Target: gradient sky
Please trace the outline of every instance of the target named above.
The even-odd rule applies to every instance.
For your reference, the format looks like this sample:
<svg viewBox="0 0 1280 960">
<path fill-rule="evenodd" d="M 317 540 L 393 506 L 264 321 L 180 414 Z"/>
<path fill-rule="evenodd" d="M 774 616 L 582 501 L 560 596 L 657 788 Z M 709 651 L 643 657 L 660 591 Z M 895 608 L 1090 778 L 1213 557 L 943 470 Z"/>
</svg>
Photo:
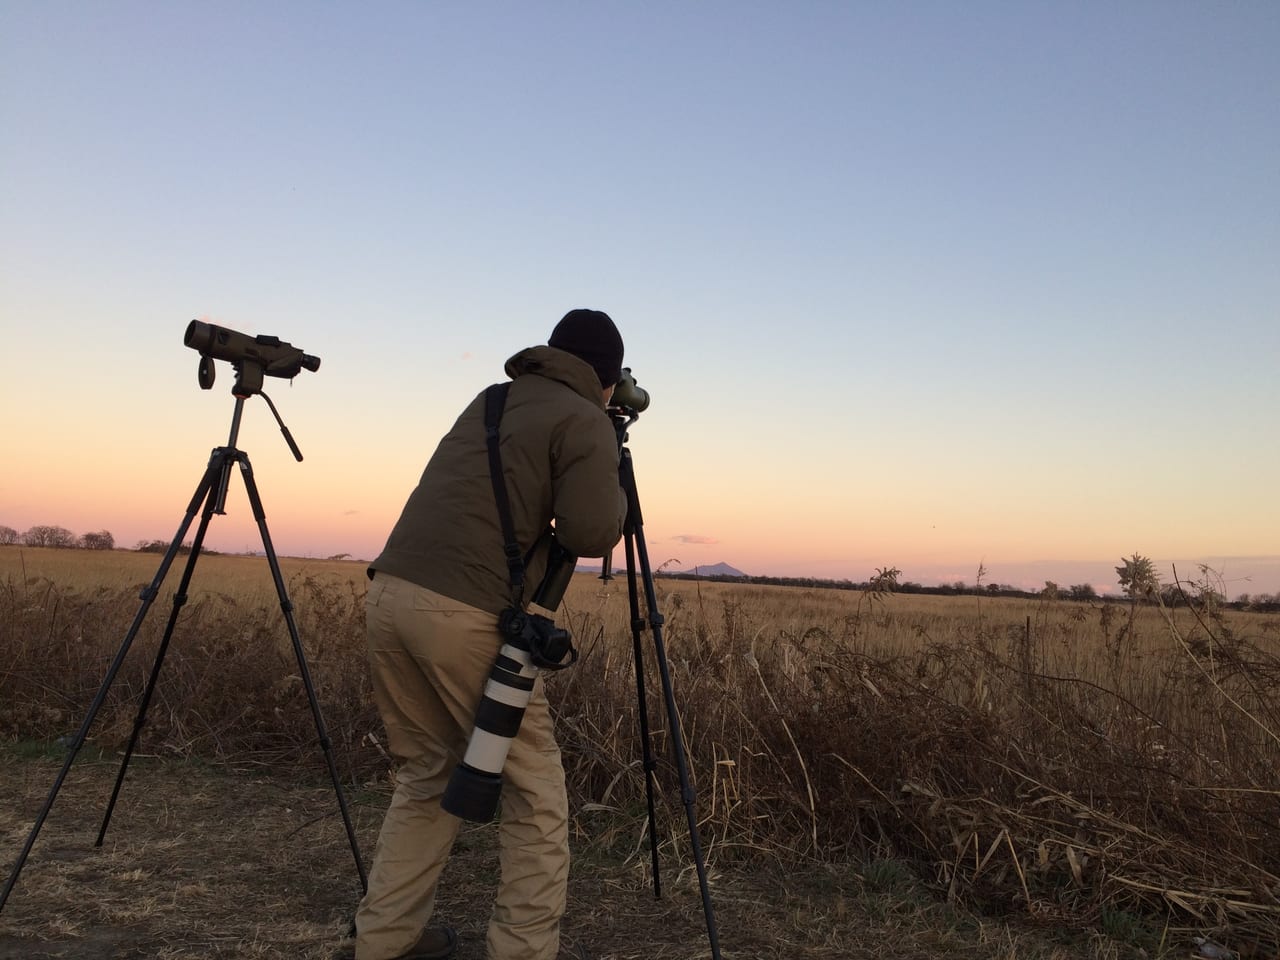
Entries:
<svg viewBox="0 0 1280 960">
<path fill-rule="evenodd" d="M 112 531 L 119 545 L 173 537 L 212 449 L 229 439 L 231 368 L 205 393 L 182 335 L 191 318 L 280 337 L 322 358 L 320 371 L 266 386 L 306 457 L 294 463 L 264 402 L 248 402 L 238 444 L 251 455 L 277 551 L 291 556 L 376 555 L 438 437 L 515 350 L 540 342 L 569 307 L 606 309 L 625 334 L 628 362 L 654 402 L 630 433 L 651 560 L 686 567 L 724 560 L 750 573 L 863 579 L 887 565 L 922 583 L 976 579 L 1038 587 L 1047 579 L 1115 589 L 1114 566 L 1135 550 L 1184 575 L 1209 562 L 1231 594 L 1280 591 L 1277 412 L 1280 402 L 1280 3 L 1266 2 L 996 3 L 32 3 L 0 0 L 0 308 L 5 469 L 0 477 L 0 524 Z M 226 551 L 261 547 L 238 479 L 208 541 Z"/>
</svg>

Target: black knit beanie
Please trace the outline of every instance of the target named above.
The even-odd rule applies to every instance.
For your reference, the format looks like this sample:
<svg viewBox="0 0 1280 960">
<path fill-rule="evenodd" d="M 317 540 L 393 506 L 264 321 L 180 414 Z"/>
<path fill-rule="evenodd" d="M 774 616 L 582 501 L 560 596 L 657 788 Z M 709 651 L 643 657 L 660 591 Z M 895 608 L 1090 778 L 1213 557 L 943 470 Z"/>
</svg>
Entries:
<svg viewBox="0 0 1280 960">
<path fill-rule="evenodd" d="M 548 341 L 548 346 L 566 351 L 588 362 L 595 371 L 603 387 L 612 386 L 620 380 L 624 348 L 621 336 L 610 317 L 602 311 L 586 309 L 575 309 L 568 312 L 555 327 Z"/>
</svg>

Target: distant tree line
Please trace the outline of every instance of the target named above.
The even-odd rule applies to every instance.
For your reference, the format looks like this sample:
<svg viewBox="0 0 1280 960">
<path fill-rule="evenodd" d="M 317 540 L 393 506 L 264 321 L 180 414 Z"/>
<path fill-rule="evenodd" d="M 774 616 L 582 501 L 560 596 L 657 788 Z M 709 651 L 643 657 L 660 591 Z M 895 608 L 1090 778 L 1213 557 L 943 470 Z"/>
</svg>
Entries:
<svg viewBox="0 0 1280 960">
<path fill-rule="evenodd" d="M 134 549 L 139 552 L 146 553 L 164 554 L 170 547 L 172 541 L 154 540 L 139 540 Z M 179 555 L 189 554 L 191 549 L 191 542 L 181 544 L 178 550 Z M 206 546 L 201 546 L 201 555 L 219 555 L 220 551 L 215 550 Z"/>
<path fill-rule="evenodd" d="M 95 531 L 78 536 L 64 527 L 53 525 L 36 525 L 21 533 L 9 526 L 0 525 L 0 545 L 12 545 L 19 544 L 35 547 L 72 548 L 95 550 L 114 550 L 115 544 L 113 535 L 107 530 Z"/>
<path fill-rule="evenodd" d="M 803 577 L 704 575 L 691 572 L 656 571 L 654 576 L 674 580 L 689 580 L 857 591 L 879 594 L 894 593 L 927 595 L 1004 597 L 1073 602 L 1113 602 L 1127 598 L 1131 604 L 1159 601 L 1169 608 L 1184 606 L 1193 601 L 1197 604 L 1260 612 L 1280 612 L 1280 594 L 1242 594 L 1230 603 L 1211 583 L 1211 571 L 1202 566 L 1200 581 L 1162 585 L 1149 558 L 1135 554 L 1116 567 L 1123 598 L 1100 595 L 1092 584 L 1085 583 L 1062 587 L 1048 580 L 1040 591 L 1029 590 L 1006 584 L 980 583 L 986 568 L 979 567 L 979 582 L 973 586 L 961 581 L 931 586 L 900 580 L 901 572 L 895 567 L 878 568 L 870 579 L 859 581 Z"/>
<path fill-rule="evenodd" d="M 1045 591 L 1032 591 L 1005 584 L 991 583 L 984 585 L 973 586 L 961 581 L 930 586 L 911 581 L 904 581 L 878 576 L 862 581 L 806 577 L 702 575 L 689 572 L 656 571 L 654 576 L 674 580 L 693 580 L 792 587 L 817 588 L 884 593 L 935 595 L 962 595 L 1014 597 L 1032 599 L 1045 597 Z M 1056 584 L 1045 584 L 1053 589 L 1053 599 L 1100 599 L 1092 586 L 1088 584 L 1076 585 L 1060 591 Z"/>
<path fill-rule="evenodd" d="M 21 533 L 10 526 L 0 524 L 0 547 L 20 544 L 25 546 L 67 549 L 102 550 L 108 551 L 117 548 L 114 537 L 107 529 L 78 535 L 63 527 L 54 525 L 36 525 Z M 168 549 L 171 542 L 159 540 L 141 540 L 133 547 L 137 552 L 164 554 Z M 186 543 L 179 548 L 179 554 L 190 553 L 190 544 Z M 203 546 L 201 554 L 216 554 L 219 552 Z"/>
</svg>

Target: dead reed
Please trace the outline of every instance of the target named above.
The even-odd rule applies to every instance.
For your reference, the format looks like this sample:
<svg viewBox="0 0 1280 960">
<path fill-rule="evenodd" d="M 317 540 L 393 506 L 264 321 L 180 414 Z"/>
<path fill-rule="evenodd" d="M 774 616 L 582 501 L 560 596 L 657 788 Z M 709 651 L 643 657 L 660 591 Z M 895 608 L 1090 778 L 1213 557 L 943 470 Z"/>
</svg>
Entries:
<svg viewBox="0 0 1280 960">
<path fill-rule="evenodd" d="M 1276 951 L 1280 917 L 1280 618 L 1188 606 L 1176 611 L 1069 602 L 894 596 L 659 580 L 662 632 L 697 797 L 699 824 L 710 868 L 762 859 L 789 864 L 860 859 L 905 861 L 954 898 L 989 909 L 1097 928 L 1132 922 L 1155 932 L 1188 929 L 1244 950 Z M 281 765 L 320 765 L 314 730 L 276 600 L 205 592 L 183 606 L 142 745 L 153 752 Z M 625 584 L 577 577 L 560 614 L 584 652 L 578 667 L 549 679 L 580 832 L 630 855 L 648 843 L 634 656 Z M 136 591 L 10 576 L 0 589 L 0 737 L 47 740 L 74 733 L 137 608 Z M 352 564 L 348 575 L 294 574 L 289 586 L 314 680 L 343 772 L 352 777 L 380 776 L 386 768 L 363 660 L 363 570 Z M 658 827 L 665 848 L 684 848 L 686 829 L 649 630 L 641 635 L 657 783 Z M 157 601 L 91 735 L 108 749 L 127 737 L 170 605 Z"/>
<path fill-rule="evenodd" d="M 892 597 L 667 581 L 659 604 L 688 753 L 695 758 L 702 830 L 712 858 L 905 859 L 957 898 L 989 908 L 1106 927 L 1131 917 L 1158 932 L 1187 928 L 1255 951 L 1275 951 L 1280 923 L 1280 738 L 1280 619 L 1185 606 L 1175 612 L 1154 607 L 962 598 Z M 635 817 L 643 801 L 637 766 L 634 675 L 625 600 L 586 583 L 569 599 L 574 630 L 591 652 L 571 676 L 557 677 L 562 737 L 576 755 L 570 774 L 581 797 Z M 680 802 L 653 679 L 648 686 L 669 836 L 682 837 Z"/>
</svg>

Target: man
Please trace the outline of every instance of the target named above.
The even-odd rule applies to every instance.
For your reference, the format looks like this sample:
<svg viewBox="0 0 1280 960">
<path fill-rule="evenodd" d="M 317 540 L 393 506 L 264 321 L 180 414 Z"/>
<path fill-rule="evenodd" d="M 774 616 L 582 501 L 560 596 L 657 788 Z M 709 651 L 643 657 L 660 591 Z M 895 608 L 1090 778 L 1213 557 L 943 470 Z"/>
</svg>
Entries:
<svg viewBox="0 0 1280 960">
<path fill-rule="evenodd" d="M 465 410 L 435 450 L 379 557 L 372 563 L 366 609 L 369 660 L 375 696 L 398 767 L 396 788 L 381 830 L 367 892 L 356 914 L 356 960 L 439 960 L 453 955 L 457 935 L 446 926 L 430 926 L 437 883 L 460 823 L 439 802 L 452 771 L 464 754 L 484 685 L 501 645 L 497 618 L 513 597 L 489 463 L 482 392 Z M 578 309 L 565 314 L 545 345 L 525 349 L 507 361 L 506 372 L 512 379 L 499 430 L 501 460 L 514 531 L 527 566 L 526 600 L 544 575 L 552 522 L 558 543 L 575 556 L 604 556 L 620 540 L 627 504 L 619 484 L 617 436 L 605 409 L 622 372 L 623 342 L 611 319 L 601 311 Z M 501 879 L 487 934 L 487 960 L 555 960 L 568 876 L 567 807 L 564 772 L 540 678 L 504 762 L 501 807 Z"/>
</svg>

